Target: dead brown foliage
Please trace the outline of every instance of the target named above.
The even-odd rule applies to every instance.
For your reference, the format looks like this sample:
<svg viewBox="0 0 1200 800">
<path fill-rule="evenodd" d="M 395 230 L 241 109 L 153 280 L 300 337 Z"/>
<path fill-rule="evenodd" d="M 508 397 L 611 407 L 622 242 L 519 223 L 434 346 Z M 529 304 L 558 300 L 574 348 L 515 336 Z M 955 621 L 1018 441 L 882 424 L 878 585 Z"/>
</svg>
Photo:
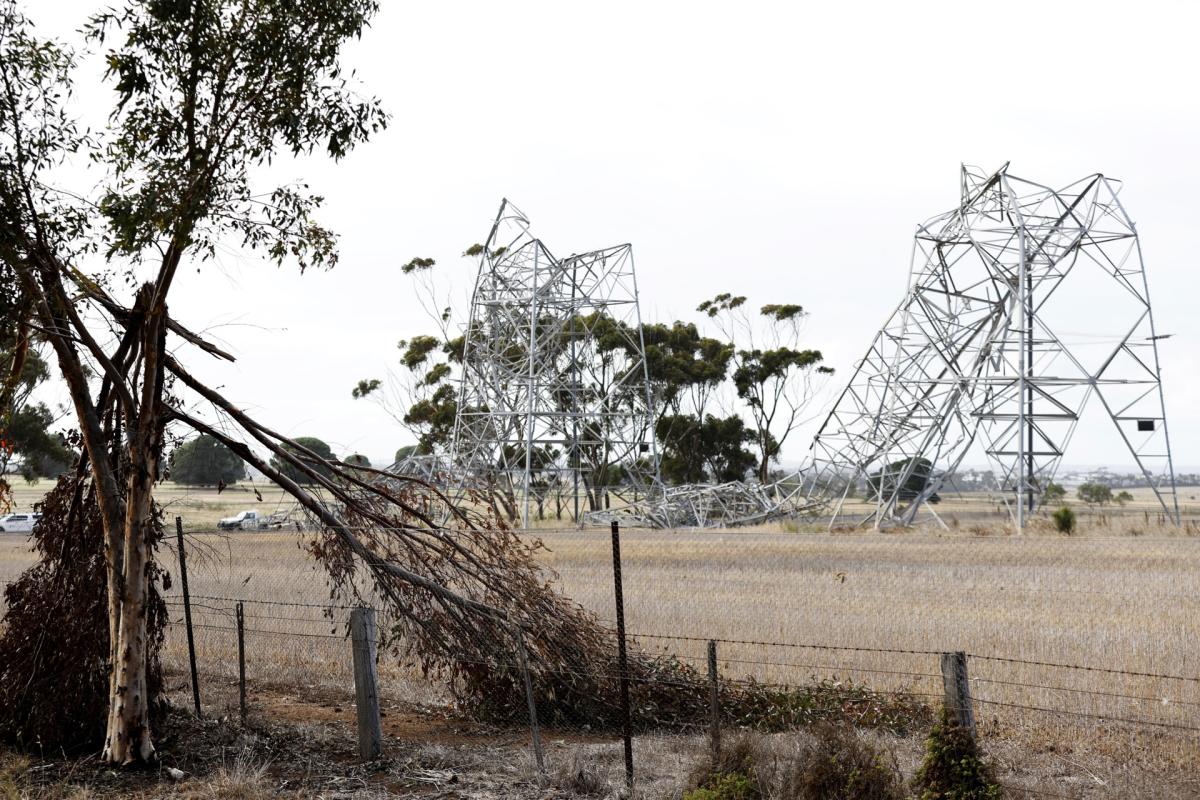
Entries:
<svg viewBox="0 0 1200 800">
<path fill-rule="evenodd" d="M 363 560 L 336 529 L 317 537 L 310 551 L 329 571 L 333 596 L 344 602 L 383 601 L 394 621 L 388 645 L 395 657 L 412 660 L 428 675 L 445 679 L 460 705 L 481 720 L 502 724 L 526 725 L 528 710 L 517 650 L 517 636 L 524 640 L 540 721 L 549 727 L 586 725 L 593 730 L 614 729 L 621 724 L 620 667 L 615 633 L 592 613 L 554 589 L 555 576 L 540 565 L 541 541 L 523 539 L 492 517 L 472 517 L 445 505 L 449 501 L 418 481 L 378 480 L 369 487 L 344 486 L 353 499 L 337 511 L 373 558 L 428 578 L 462 598 L 456 601 Z M 726 681 L 722 690 L 723 713 L 741 725 L 777 731 L 826 719 L 851 719 L 862 725 L 902 730 L 929 716 L 925 707 L 873 692 L 855 684 L 825 682 L 794 688 Z M 635 729 L 680 729 L 708 718 L 708 676 L 670 653 L 649 653 L 632 644 L 628 664 Z M 429 525 L 440 516 L 450 516 L 454 526 Z"/>
<path fill-rule="evenodd" d="M 0 637 L 0 737 L 22 748 L 44 752 L 73 751 L 98 747 L 103 741 L 110 665 L 103 530 L 90 480 L 67 473 L 40 505 L 43 516 L 31 535 L 40 560 L 5 589 L 6 610 Z M 148 659 L 151 688 L 156 696 L 162 679 L 157 660 L 168 612 L 157 590 L 152 590 L 148 611 Z M 161 520 L 156 516 L 156 529 L 161 540 Z"/>
</svg>

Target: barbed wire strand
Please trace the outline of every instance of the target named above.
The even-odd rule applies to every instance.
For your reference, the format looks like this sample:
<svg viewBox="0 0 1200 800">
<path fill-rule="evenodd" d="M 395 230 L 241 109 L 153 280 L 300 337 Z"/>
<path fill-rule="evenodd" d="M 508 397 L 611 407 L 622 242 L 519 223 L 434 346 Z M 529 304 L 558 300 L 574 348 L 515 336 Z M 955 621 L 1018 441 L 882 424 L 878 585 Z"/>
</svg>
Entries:
<svg viewBox="0 0 1200 800">
<path fill-rule="evenodd" d="M 1200 702 L 1188 701 L 1175 698 L 1142 696 L 1119 693 L 1059 686 L 1033 684 L 1016 681 L 1010 681 L 988 678 L 978 678 L 970 677 L 971 682 L 986 683 L 1026 688 L 1061 691 L 1132 700 L 1152 702 L 1162 704 L 1195 706 L 1200 708 Z"/>
<path fill-rule="evenodd" d="M 973 653 L 967 653 L 969 658 L 987 661 L 1038 666 L 1092 672 L 1161 679 L 1195 682 L 1200 683 L 1200 677 L 1186 676 L 1098 667 L 1032 660 L 1019 659 L 1010 657 L 990 656 Z"/>
<path fill-rule="evenodd" d="M 1104 721 L 1128 724 L 1143 725 L 1195 732 L 1200 732 L 1200 727 L 1173 723 L 1090 713 L 1025 705 L 978 698 L 972 698 L 975 703 L 1053 714 L 1059 714 L 1076 717 L 1095 719 Z"/>
</svg>

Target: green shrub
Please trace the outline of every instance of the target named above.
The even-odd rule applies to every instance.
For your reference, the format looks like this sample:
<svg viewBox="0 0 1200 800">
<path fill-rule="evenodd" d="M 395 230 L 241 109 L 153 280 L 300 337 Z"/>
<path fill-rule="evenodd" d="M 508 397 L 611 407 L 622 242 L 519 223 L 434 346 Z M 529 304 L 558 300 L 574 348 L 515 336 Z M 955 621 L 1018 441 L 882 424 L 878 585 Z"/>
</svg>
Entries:
<svg viewBox="0 0 1200 800">
<path fill-rule="evenodd" d="M 1073 532 L 1076 526 L 1076 516 L 1073 510 L 1066 505 L 1053 512 L 1052 517 L 1056 529 L 1060 532 L 1065 534 L 1069 534 Z"/>
<path fill-rule="evenodd" d="M 736 772 L 717 774 L 711 777 L 706 785 L 684 793 L 683 800 L 760 800 L 762 795 L 756 780 L 742 773 Z"/>
<path fill-rule="evenodd" d="M 848 680 L 836 680 L 826 678 L 804 686 L 786 687 L 748 682 L 739 687 L 737 694 L 723 695 L 723 713 L 736 725 L 766 732 L 778 732 L 792 730 L 823 722 L 840 723 L 852 721 L 855 726 L 862 728 L 880 728 L 902 735 L 918 727 L 922 728 L 934 720 L 933 709 L 909 695 L 881 692 Z"/>
<path fill-rule="evenodd" d="M 684 793 L 684 800 L 756 800 L 762 796 L 770 779 L 761 774 L 763 765 L 771 762 L 762 736 L 748 732 L 729 738 L 715 762 L 708 755 L 688 778 L 687 785 L 691 790 Z"/>
<path fill-rule="evenodd" d="M 918 800 L 1000 800 L 1002 788 L 995 782 L 991 766 L 984 761 L 973 738 L 968 731 L 956 725 L 944 712 L 941 721 L 933 727 L 926 742 L 925 757 L 913 780 L 913 787 Z"/>
<path fill-rule="evenodd" d="M 796 760 L 783 766 L 779 797 L 799 800 L 901 800 L 906 797 L 898 766 L 892 754 L 874 747 L 860 738 L 851 726 L 825 723 L 815 726 L 811 731 L 813 739 L 802 748 Z"/>
<path fill-rule="evenodd" d="M 1105 505 L 1114 499 L 1111 487 L 1099 483 L 1089 482 L 1081 485 L 1077 488 L 1077 497 L 1089 505 Z"/>
</svg>

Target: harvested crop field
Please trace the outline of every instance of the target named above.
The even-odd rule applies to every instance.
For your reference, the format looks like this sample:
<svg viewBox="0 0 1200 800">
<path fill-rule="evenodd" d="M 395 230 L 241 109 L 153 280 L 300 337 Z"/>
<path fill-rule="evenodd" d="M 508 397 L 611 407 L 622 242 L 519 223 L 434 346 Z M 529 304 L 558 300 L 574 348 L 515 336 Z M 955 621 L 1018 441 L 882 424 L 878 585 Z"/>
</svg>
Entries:
<svg viewBox="0 0 1200 800">
<path fill-rule="evenodd" d="M 721 680 L 796 686 L 852 686 L 935 707 L 941 703 L 940 653 L 965 651 L 981 740 L 1013 797 L 1028 789 L 1073 797 L 1194 797 L 1200 790 L 1200 670 L 1194 648 L 1200 636 L 1200 537 L 1156 524 L 1145 511 L 1085 517 L 1080 535 L 1065 537 L 1043 528 L 1018 538 L 1000 524 L 889 533 L 800 531 L 622 531 L 623 578 L 628 628 L 638 647 L 672 654 L 703 673 L 708 640 L 715 640 Z M 331 604 L 325 579 L 300 549 L 304 535 L 292 532 L 213 532 L 188 524 L 189 568 L 202 695 L 213 714 L 236 715 L 236 603 L 245 608 L 250 719 L 266 726 L 296 726 L 353 747 L 350 647 L 345 637 L 347 609 Z M 571 764 L 597 763 L 605 787 L 621 785 L 620 745 L 614 731 L 594 730 L 588 719 L 556 719 L 545 730 L 547 771 L 562 787 L 559 795 L 539 795 L 527 730 L 483 730 L 401 655 L 389 650 L 380 660 L 381 689 L 391 717 L 389 749 L 414 763 L 423 746 L 435 743 L 460 788 L 409 782 L 413 796 L 519 796 L 569 796 Z M 614 616 L 610 534 L 606 531 L 547 530 L 533 532 L 546 545 L 542 560 L 566 594 L 610 623 Z M 699 730 L 644 731 L 635 738 L 640 792 L 645 797 L 678 797 L 679 780 L 706 745 Z M 168 594 L 174 623 L 168 630 L 167 658 L 178 706 L 191 702 L 178 580 Z M 892 751 L 909 774 L 920 758 L 924 729 L 867 732 Z M 32 559 L 21 537 L 0 537 L 0 583 L 12 579 Z M 179 499 L 175 509 L 220 516 L 237 509 L 246 496 Z M 507 791 L 479 768 L 481 757 L 507 765 Z M 364 777 L 361 789 L 401 785 Z"/>
</svg>

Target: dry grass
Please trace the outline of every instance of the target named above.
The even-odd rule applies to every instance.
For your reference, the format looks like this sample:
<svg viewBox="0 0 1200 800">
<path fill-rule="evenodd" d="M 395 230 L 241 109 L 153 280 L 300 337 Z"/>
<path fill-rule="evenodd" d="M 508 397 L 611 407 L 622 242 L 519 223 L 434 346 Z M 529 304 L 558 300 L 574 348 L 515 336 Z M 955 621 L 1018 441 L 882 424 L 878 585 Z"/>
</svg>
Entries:
<svg viewBox="0 0 1200 800">
<path fill-rule="evenodd" d="M 29 759 L 20 755 L 0 752 L 0 799 L 5 800 L 16 800 L 22 797 L 27 788 L 26 776 L 30 765 Z"/>
<path fill-rule="evenodd" d="M 1200 633 L 1200 539 L 1161 532 L 1143 536 L 978 536 L 962 533 L 822 534 L 627 531 L 622 538 L 628 625 L 634 633 L 699 639 L 641 637 L 642 647 L 664 647 L 701 666 L 706 638 L 935 652 L 928 654 L 719 643 L 720 667 L 726 676 L 790 683 L 833 677 L 923 695 L 936 704 L 942 691 L 937 652 L 959 649 L 978 655 L 1171 675 L 1196 675 L 1194 644 Z M 1195 732 L 1098 720 L 1072 713 L 1200 727 L 1200 682 L 973 659 L 970 664 L 981 730 L 988 750 L 1002 754 L 1002 777 L 1011 785 L 1060 790 L 1073 797 L 1154 797 L 1147 787 L 1163 787 L 1164 797 L 1200 792 L 1195 765 L 1200 754 Z M 259 681 L 347 688 L 350 666 L 340 618 L 324 619 L 319 608 L 247 605 L 251 641 L 248 673 Z M 192 569 L 195 594 L 319 604 L 326 599 L 324 580 L 306 562 L 290 534 L 240 534 L 204 539 L 213 557 Z M 547 564 L 558 572 L 563 591 L 607 619 L 612 617 L 610 541 L 606 532 L 545 533 Z M 383 659 L 381 681 L 391 698 L 438 700 L 437 691 L 395 659 Z M 234 637 L 227 631 L 201 629 L 202 670 L 233 677 Z M 228 603 L 198 600 L 198 623 L 231 627 Z M 619 785 L 619 754 L 605 747 L 606 757 L 594 761 L 600 785 Z M 183 666 L 182 636 L 173 628 L 169 652 L 177 669 Z M 921 742 L 910 738 L 897 744 L 915 764 Z M 646 747 L 661 750 L 663 740 L 648 737 Z"/>
<path fill-rule="evenodd" d="M 260 760 L 251 750 L 242 750 L 227 764 L 222 766 L 213 774 L 200 781 L 193 781 L 180 789 L 179 796 L 182 800 L 261 800 L 275 796 L 274 787 L 268 776 L 268 762 Z"/>
<path fill-rule="evenodd" d="M 97 796 L 87 786 L 64 780 L 45 785 L 34 784 L 32 773 L 39 767 L 29 757 L 22 755 L 0 750 L 0 800 L 28 800 L 33 797 L 43 800 L 91 800 Z"/>
<path fill-rule="evenodd" d="M 1002 780 L 1012 785 L 1054 790 L 1070 797 L 1131 797 L 1200 795 L 1200 736 L 1194 731 L 1110 721 L 1117 717 L 1200 728 L 1200 682 L 990 660 L 980 656 L 1084 666 L 1105 670 L 1200 677 L 1195 647 L 1200 635 L 1200 541 L 1193 522 L 1182 530 L 1160 524 L 1143 491 L 1129 508 L 1081 513 L 1079 534 L 1063 538 L 1044 524 L 1017 538 L 982 498 L 943 503 L 937 510 L 951 530 L 922 529 L 893 533 L 769 529 L 622 533 L 627 624 L 644 648 L 665 648 L 702 667 L 706 639 L 788 643 L 807 647 L 719 643 L 719 661 L 724 676 L 790 683 L 833 677 L 939 699 L 938 651 L 967 650 L 984 747 L 998 759 Z M 195 534 L 189 539 L 192 593 L 203 598 L 247 599 L 248 675 L 260 684 L 348 690 L 350 669 L 342 609 L 325 618 L 326 582 L 301 551 L 296 533 Z M 610 540 L 607 532 L 542 530 L 546 565 L 558 573 L 562 591 L 606 619 L 613 617 Z M 237 675 L 231 602 L 197 598 L 197 632 L 206 683 Z M 274 511 L 281 498 L 266 492 L 261 506 L 251 494 L 167 490 L 168 513 L 180 513 L 192 529 L 247 507 Z M 643 737 L 638 746 L 661 765 L 646 786 L 669 796 L 694 743 L 677 737 Z M 381 662 L 383 688 L 392 701 L 440 702 L 445 699 L 415 671 L 392 657 Z M 608 745 L 588 745 L 597 751 L 586 758 L 593 790 L 619 785 L 619 754 Z M 31 563 L 23 538 L 0 536 L 0 585 Z M 169 630 L 168 665 L 179 671 L 185 664 L 181 629 Z M 901 764 L 915 765 L 921 742 L 912 738 L 891 740 Z M 1181 491 L 1188 516 L 1197 489 Z M 927 651 L 934 654 L 869 651 L 838 648 Z M 27 501 L 39 488 L 17 487 Z"/>
</svg>

